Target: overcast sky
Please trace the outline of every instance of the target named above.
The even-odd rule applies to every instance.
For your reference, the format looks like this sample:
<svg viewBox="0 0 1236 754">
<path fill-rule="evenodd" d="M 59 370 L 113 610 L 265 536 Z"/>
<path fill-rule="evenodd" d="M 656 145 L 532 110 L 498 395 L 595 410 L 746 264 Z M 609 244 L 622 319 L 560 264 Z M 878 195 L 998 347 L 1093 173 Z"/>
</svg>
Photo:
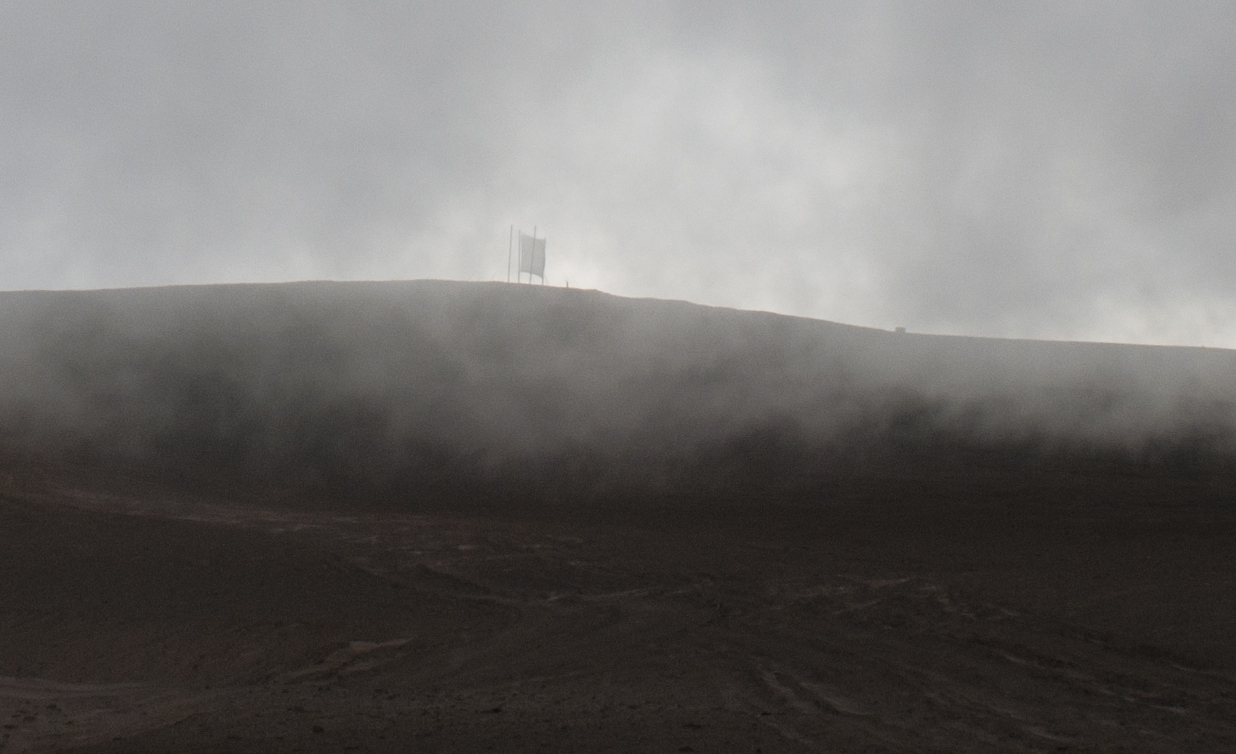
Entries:
<svg viewBox="0 0 1236 754">
<path fill-rule="evenodd" d="M 548 237 L 547 281 L 626 295 L 672 298 L 928 332 L 1236 346 L 1236 3 L 1223 2 L 848 2 L 536 3 L 193 0 L 128 1 L 0 0 L 0 289 L 103 287 L 320 278 L 505 280 L 510 223 Z"/>
</svg>

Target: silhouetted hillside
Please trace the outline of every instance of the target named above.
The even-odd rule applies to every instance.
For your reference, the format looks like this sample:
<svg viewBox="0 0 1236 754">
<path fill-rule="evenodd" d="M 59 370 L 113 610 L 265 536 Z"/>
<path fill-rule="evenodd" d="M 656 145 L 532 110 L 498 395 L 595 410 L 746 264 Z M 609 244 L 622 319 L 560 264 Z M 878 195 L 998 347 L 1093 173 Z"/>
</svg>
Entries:
<svg viewBox="0 0 1236 754">
<path fill-rule="evenodd" d="M 125 464 L 172 476 L 212 476 L 389 492 L 425 499 L 446 494 L 539 496 L 549 503 L 630 491 L 678 496 L 760 491 L 810 492 L 843 470 L 880 458 L 931 465 L 945 448 L 954 465 L 994 456 L 1015 463 L 1038 459 L 1096 458 L 1190 465 L 1231 453 L 1236 425 L 1235 353 L 1224 350 L 998 340 L 901 334 L 791 317 L 531 286 L 422 281 L 401 283 L 311 283 L 0 294 L 0 425 L 9 451 L 102 466 Z"/>
</svg>

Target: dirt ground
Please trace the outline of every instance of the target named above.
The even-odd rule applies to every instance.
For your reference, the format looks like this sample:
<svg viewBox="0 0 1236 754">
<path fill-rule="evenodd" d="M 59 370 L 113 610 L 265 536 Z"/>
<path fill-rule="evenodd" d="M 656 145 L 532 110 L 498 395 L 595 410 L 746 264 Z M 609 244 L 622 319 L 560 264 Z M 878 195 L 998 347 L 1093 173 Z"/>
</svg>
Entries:
<svg viewBox="0 0 1236 754">
<path fill-rule="evenodd" d="M 527 751 L 702 752 L 1236 752 L 1236 486 L 1221 477 L 1101 465 L 869 470 L 795 505 L 754 498 L 736 507 L 610 507 L 603 511 L 416 513 L 343 500 L 318 505 L 116 482 L 112 477 L 20 468 L 9 462 L 0 484 L 0 751 L 149 752 Z"/>
</svg>

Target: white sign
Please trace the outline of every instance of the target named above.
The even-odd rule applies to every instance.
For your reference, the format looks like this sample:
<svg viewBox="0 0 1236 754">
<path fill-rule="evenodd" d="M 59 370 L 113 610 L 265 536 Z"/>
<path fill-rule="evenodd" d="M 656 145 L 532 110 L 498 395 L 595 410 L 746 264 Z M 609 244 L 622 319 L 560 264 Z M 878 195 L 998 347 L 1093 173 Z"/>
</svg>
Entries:
<svg viewBox="0 0 1236 754">
<path fill-rule="evenodd" d="M 545 249 L 546 239 L 527 235 L 520 231 L 519 236 L 519 272 L 540 276 L 544 281 L 545 255 Z"/>
</svg>

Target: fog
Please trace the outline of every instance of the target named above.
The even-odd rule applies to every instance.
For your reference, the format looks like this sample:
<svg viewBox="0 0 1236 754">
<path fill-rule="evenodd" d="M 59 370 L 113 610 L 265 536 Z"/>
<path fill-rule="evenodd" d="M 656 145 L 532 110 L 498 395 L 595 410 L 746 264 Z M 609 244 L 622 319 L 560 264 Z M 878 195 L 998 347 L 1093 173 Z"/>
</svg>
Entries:
<svg viewBox="0 0 1236 754">
<path fill-rule="evenodd" d="M 891 332 L 806 319 L 538 286 L 426 281 L 401 283 L 315 283 L 0 294 L 0 423 L 6 450 L 51 459 L 185 476 L 400 492 L 416 498 L 481 488 L 526 489 L 547 501 L 580 500 L 608 489 L 711 494 L 738 484 L 809 489 L 822 478 L 873 458 L 1001 452 L 1022 459 L 1101 457 L 1156 463 L 1175 458 L 1226 458 L 1236 451 L 1236 391 L 1230 379 L 1236 355 L 1224 350 L 974 339 Z"/>
<path fill-rule="evenodd" d="M 1230 42 L 1236 9 L 1209 2 L 931 3 L 532 3 L 154 2 L 135 0 L 85 5 L 54 0 L 5 0 L 0 9 L 0 289 L 76 288 L 311 279 L 504 279 L 510 224 L 549 236 L 548 280 L 617 293 L 772 311 L 877 327 L 952 334 L 1235 346 L 1236 210 L 1236 52 Z"/>
</svg>

